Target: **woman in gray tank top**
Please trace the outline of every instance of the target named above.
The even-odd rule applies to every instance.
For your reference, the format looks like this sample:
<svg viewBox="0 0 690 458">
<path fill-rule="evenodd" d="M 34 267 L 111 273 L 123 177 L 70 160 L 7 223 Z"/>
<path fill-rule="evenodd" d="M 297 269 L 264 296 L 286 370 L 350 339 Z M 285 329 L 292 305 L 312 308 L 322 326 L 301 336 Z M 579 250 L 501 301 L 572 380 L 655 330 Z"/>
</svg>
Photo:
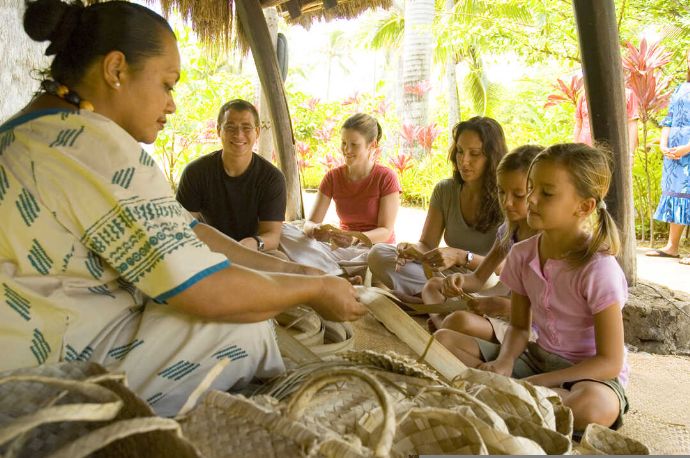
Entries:
<svg viewBox="0 0 690 458">
<path fill-rule="evenodd" d="M 496 237 L 496 231 L 502 220 L 496 189 L 496 168 L 501 159 L 508 151 L 502 127 L 494 119 L 486 117 L 475 117 L 455 125 L 453 132 L 453 143 L 450 148 L 448 158 L 453 170 L 453 177 L 439 182 L 434 188 L 420 239 L 417 243 L 403 242 L 397 245 L 377 244 L 371 250 L 368 257 L 368 263 L 374 277 L 392 289 L 409 296 L 418 296 L 427 280 L 424 270 L 436 272 L 470 270 L 476 268 L 491 247 Z M 439 247 L 442 236 L 447 246 Z"/>
</svg>

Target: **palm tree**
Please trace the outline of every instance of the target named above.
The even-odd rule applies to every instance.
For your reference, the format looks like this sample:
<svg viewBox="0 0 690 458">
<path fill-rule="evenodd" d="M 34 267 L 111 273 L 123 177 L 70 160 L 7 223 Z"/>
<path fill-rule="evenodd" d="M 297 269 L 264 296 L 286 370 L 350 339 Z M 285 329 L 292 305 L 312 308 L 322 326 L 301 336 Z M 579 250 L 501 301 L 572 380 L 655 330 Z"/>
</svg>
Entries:
<svg viewBox="0 0 690 458">
<path fill-rule="evenodd" d="M 492 103 L 497 100 L 496 86 L 489 82 L 482 56 L 482 50 L 486 45 L 486 39 L 477 35 L 475 27 L 479 19 L 484 20 L 502 18 L 521 23 L 528 23 L 532 19 L 528 8 L 519 1 L 497 3 L 487 0 L 437 0 L 435 5 L 434 20 L 432 28 L 433 38 L 433 53 L 434 62 L 445 67 L 445 74 L 449 107 L 448 122 L 449 129 L 456 124 L 460 116 L 460 106 L 458 94 L 458 84 L 455 69 L 458 64 L 463 63 L 467 65 L 468 71 L 462 84 L 471 112 L 478 115 L 490 115 Z M 374 49 L 402 49 L 406 27 L 406 18 L 409 14 L 394 6 L 387 15 L 373 24 L 367 24 L 366 28 L 368 32 L 362 38 L 365 46 Z M 419 94 L 425 92 L 419 84 L 404 83 L 410 90 L 409 98 L 419 98 Z M 403 118 L 407 121 L 419 126 L 415 121 L 409 118 Z"/>
<path fill-rule="evenodd" d="M 403 59 L 402 82 L 403 89 L 402 104 L 403 111 L 402 116 L 404 121 L 416 126 L 426 125 L 428 120 L 428 94 L 430 86 L 432 55 L 434 44 L 434 38 L 432 27 L 436 11 L 434 0 L 406 0 L 405 9 L 403 44 Z"/>
</svg>

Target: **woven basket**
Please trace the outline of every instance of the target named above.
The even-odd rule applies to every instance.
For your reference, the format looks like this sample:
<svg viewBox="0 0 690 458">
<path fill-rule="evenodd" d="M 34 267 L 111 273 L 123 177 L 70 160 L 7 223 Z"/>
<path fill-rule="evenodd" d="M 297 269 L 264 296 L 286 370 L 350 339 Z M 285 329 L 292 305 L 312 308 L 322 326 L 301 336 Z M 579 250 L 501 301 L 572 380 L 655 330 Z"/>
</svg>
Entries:
<svg viewBox="0 0 690 458">
<path fill-rule="evenodd" d="M 577 454 L 588 455 L 649 455 L 650 451 L 648 447 L 640 442 L 597 424 L 589 424 L 585 430 L 580 443 L 576 448 Z"/>
<path fill-rule="evenodd" d="M 251 456 L 271 457 L 296 456 L 355 457 L 389 456 L 395 430 L 395 418 L 388 395 L 377 380 L 366 372 L 352 368 L 322 370 L 301 386 L 288 402 L 280 402 L 268 396 L 258 396 L 248 399 L 243 396 L 217 392 L 209 392 L 200 404 L 187 416 L 179 419 L 186 436 L 195 443 L 206 457 Z M 346 437 L 312 421 L 304 422 L 308 411 L 321 406 L 321 396 L 316 403 L 315 395 L 325 387 L 333 386 L 346 381 L 356 383 L 365 389 L 383 412 L 383 422 L 376 441 L 369 447 L 353 436 Z"/>
<path fill-rule="evenodd" d="M 297 307 L 282 313 L 275 317 L 276 323 L 281 327 L 286 330 L 289 335 L 306 347 L 312 352 L 322 358 L 342 352 L 354 349 L 354 329 L 350 324 L 329 321 L 323 319 L 312 309 L 305 307 Z"/>
<path fill-rule="evenodd" d="M 97 364 L 73 362 L 42 366 L 0 374 L 0 457 L 39 457 L 46 456 L 63 458 L 82 457 L 97 452 L 97 456 L 108 457 L 135 456 L 145 451 L 148 456 L 198 457 L 198 453 L 181 435 L 179 425 L 173 420 L 155 417 L 150 408 L 123 385 L 123 375 L 109 374 Z"/>
</svg>

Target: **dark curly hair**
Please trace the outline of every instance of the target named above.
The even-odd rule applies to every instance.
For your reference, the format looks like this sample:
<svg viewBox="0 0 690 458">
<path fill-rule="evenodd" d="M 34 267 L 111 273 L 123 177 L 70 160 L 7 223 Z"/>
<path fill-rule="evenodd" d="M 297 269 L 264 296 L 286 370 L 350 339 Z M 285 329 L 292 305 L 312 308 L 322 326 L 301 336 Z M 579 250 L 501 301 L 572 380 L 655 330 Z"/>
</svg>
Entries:
<svg viewBox="0 0 690 458">
<path fill-rule="evenodd" d="M 453 177 L 461 186 L 464 182 L 458 169 L 456 158 L 458 150 L 457 144 L 460 134 L 464 131 L 473 131 L 479 136 L 482 143 L 482 152 L 488 160 L 483 176 L 481 206 L 480 216 L 473 228 L 481 232 L 486 232 L 502 222 L 502 215 L 497 195 L 496 169 L 501 159 L 506 155 L 508 150 L 503 129 L 497 121 L 491 118 L 478 116 L 457 124 L 453 129 L 452 133 L 453 141 L 448 153 L 448 159 L 453 169 Z"/>
</svg>

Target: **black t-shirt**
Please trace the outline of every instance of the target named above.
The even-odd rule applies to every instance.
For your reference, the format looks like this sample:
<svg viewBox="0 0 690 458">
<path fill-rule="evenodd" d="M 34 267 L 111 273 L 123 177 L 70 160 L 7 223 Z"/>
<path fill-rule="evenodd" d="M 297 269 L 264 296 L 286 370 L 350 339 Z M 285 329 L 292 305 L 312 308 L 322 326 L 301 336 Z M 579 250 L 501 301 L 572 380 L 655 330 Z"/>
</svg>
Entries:
<svg viewBox="0 0 690 458">
<path fill-rule="evenodd" d="M 258 234 L 258 221 L 283 221 L 285 217 L 286 203 L 286 186 L 284 177 L 281 171 L 261 156 L 254 154 L 248 168 L 242 175 L 235 177 L 228 176 L 224 169 L 222 161 L 222 149 L 197 159 L 187 165 L 182 174 L 176 196 L 177 200 L 189 211 L 201 213 L 205 222 L 238 241 L 244 238 Z"/>
</svg>

